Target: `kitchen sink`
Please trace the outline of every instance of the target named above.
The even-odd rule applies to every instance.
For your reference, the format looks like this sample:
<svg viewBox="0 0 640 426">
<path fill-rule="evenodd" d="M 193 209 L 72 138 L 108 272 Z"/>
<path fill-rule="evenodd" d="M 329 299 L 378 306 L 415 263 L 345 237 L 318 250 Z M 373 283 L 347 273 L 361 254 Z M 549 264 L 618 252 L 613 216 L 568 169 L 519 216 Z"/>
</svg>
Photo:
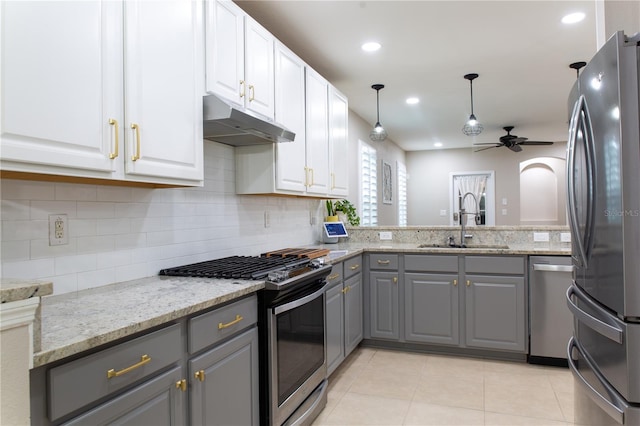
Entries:
<svg viewBox="0 0 640 426">
<path fill-rule="evenodd" d="M 509 247 L 508 245 L 492 244 L 468 244 L 464 247 L 457 245 L 452 246 L 445 244 L 420 244 L 417 248 L 435 248 L 458 249 L 508 249 Z"/>
</svg>

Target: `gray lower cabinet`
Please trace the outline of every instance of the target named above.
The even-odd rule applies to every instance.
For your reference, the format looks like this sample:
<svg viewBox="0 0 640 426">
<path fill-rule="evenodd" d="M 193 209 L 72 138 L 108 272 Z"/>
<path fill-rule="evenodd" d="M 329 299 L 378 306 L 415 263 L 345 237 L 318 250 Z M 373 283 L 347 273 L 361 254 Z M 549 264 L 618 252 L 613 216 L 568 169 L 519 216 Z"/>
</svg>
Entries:
<svg viewBox="0 0 640 426">
<path fill-rule="evenodd" d="M 398 272 L 376 271 L 370 271 L 369 278 L 370 334 L 371 338 L 377 339 L 400 340 L 399 321 L 400 313 L 399 298 Z"/>
<path fill-rule="evenodd" d="M 363 322 L 362 305 L 363 301 L 362 264 L 362 256 L 357 256 L 334 265 L 328 277 L 329 288 L 326 293 L 326 309 L 327 369 L 329 376 L 357 346 L 363 338 Z"/>
<path fill-rule="evenodd" d="M 95 425 L 112 424 L 137 426 L 142 425 L 152 425 L 156 426 L 171 425 L 185 425 L 185 412 L 186 392 L 181 387 L 184 375 L 181 367 L 176 367 L 135 388 L 116 397 L 84 414 L 79 416 L 63 424 L 70 425 Z"/>
<path fill-rule="evenodd" d="M 258 329 L 254 327 L 234 338 L 194 358 L 189 361 L 189 376 L 191 381 L 190 396 L 190 417 L 192 425 L 237 425 L 242 426 L 259 424 L 258 349 Z"/>
</svg>

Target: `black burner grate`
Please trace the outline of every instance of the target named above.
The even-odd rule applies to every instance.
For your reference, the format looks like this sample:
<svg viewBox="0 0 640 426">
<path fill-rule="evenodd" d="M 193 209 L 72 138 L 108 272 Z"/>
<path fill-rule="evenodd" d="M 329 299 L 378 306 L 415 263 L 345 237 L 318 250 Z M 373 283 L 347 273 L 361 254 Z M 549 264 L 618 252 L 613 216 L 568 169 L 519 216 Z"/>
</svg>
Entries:
<svg viewBox="0 0 640 426">
<path fill-rule="evenodd" d="M 294 268 L 299 266 L 306 265 L 309 261 L 308 259 L 273 257 L 241 256 L 231 256 L 229 257 L 212 260 L 171 268 L 161 270 L 159 275 L 191 277 L 238 279 L 247 279 L 256 280 L 265 279 L 270 272 Z"/>
</svg>

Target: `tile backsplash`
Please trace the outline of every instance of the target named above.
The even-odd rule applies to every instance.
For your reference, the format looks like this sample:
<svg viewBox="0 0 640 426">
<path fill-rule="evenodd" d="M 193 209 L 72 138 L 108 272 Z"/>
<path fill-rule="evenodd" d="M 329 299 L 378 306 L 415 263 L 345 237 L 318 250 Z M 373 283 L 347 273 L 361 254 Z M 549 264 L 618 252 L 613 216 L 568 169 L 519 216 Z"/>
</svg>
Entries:
<svg viewBox="0 0 640 426">
<path fill-rule="evenodd" d="M 163 268 L 232 255 L 255 255 L 271 249 L 312 244 L 319 240 L 319 227 L 310 225 L 310 217 L 322 219 L 321 203 L 317 200 L 301 198 L 264 196 L 240 196 L 235 194 L 234 148 L 205 140 L 205 185 L 199 188 L 152 189 L 128 187 L 59 183 L 41 181 L 1 180 L 1 220 L 0 277 L 53 280 L 55 295 L 153 275 Z M 69 241 L 67 245 L 49 246 L 49 214 L 68 214 Z M 268 212 L 268 226 L 265 226 L 265 211 Z"/>
</svg>

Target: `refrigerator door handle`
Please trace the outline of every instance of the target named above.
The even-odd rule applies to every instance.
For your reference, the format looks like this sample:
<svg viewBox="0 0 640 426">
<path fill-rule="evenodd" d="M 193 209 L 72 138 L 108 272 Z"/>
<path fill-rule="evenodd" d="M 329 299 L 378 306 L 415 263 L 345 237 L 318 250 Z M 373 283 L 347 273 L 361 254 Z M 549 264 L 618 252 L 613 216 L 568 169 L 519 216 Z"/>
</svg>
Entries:
<svg viewBox="0 0 640 426">
<path fill-rule="evenodd" d="M 623 399 L 619 396 L 615 390 L 602 376 L 594 367 L 588 356 L 574 337 L 571 337 L 567 349 L 567 358 L 569 367 L 578 384 L 581 385 L 590 398 L 604 411 L 613 419 L 618 423 L 622 425 L 624 424 L 626 404 Z M 593 387 L 579 371 L 573 358 L 573 350 L 574 348 L 581 354 L 587 366 L 593 373 L 604 388 L 612 401 L 601 394 Z"/>
<path fill-rule="evenodd" d="M 579 321 L 605 337 L 619 344 L 623 343 L 624 330 L 623 330 L 615 324 L 608 324 L 582 310 L 574 302 L 572 298 L 574 295 L 585 303 L 591 308 L 602 315 L 605 319 L 609 314 L 593 302 L 580 290 L 573 284 L 566 292 L 567 305 L 572 312 L 575 318 Z"/>
</svg>

